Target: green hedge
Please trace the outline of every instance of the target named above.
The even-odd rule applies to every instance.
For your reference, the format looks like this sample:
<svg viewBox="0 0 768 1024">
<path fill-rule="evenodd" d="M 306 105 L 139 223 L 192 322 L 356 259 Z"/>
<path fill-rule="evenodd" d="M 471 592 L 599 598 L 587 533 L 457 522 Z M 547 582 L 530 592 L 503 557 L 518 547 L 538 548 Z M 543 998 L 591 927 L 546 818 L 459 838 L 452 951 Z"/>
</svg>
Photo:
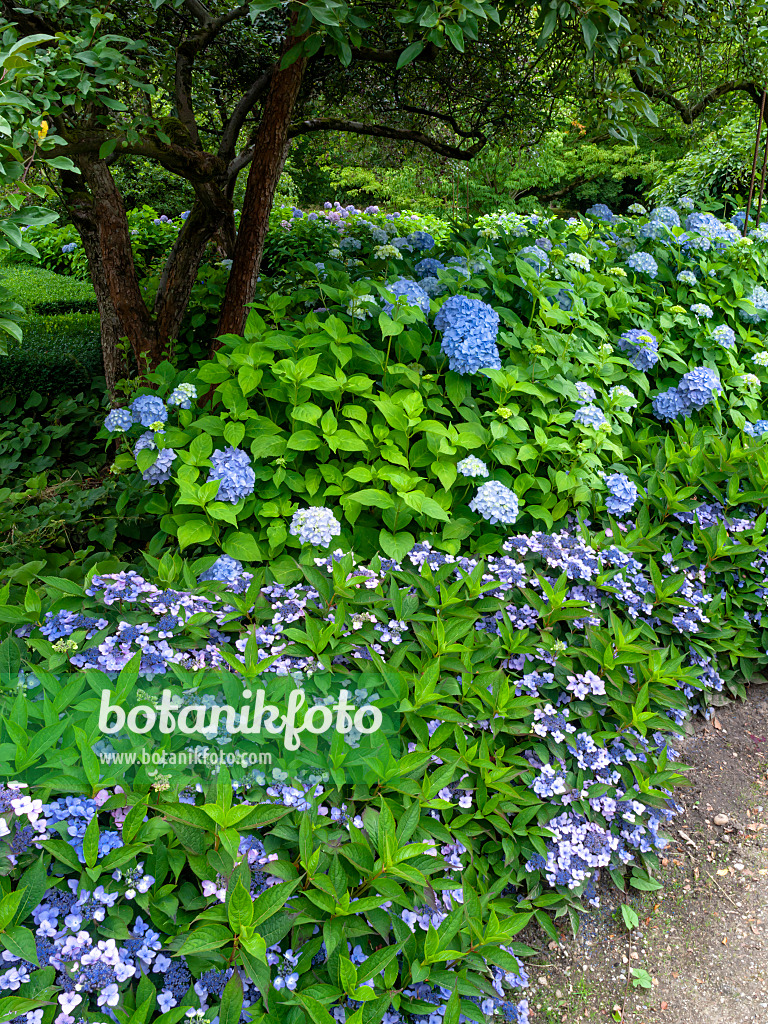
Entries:
<svg viewBox="0 0 768 1024">
<path fill-rule="evenodd" d="M 47 314 L 57 314 L 75 312 L 95 312 L 97 308 L 94 290 L 90 283 L 55 273 L 38 266 L 15 265 L 6 263 L 0 267 L 0 283 L 10 290 L 14 297 L 28 313 Z"/>
<path fill-rule="evenodd" d="M 32 314 L 22 321 L 23 338 L 20 343 L 10 342 L 8 355 L 0 357 L 0 395 L 12 392 L 25 395 L 35 391 L 45 394 L 73 394 L 92 388 L 95 378 L 103 376 L 99 316 L 95 313 L 70 312 L 47 316 Z"/>
</svg>

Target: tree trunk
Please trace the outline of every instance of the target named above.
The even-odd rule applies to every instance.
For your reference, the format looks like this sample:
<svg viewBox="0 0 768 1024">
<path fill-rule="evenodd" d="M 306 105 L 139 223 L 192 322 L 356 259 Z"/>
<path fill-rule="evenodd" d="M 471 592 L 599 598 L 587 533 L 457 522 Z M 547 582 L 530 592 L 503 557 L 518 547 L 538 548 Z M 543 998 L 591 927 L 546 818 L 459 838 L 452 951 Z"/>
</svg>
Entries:
<svg viewBox="0 0 768 1024">
<path fill-rule="evenodd" d="M 267 230 L 277 184 L 288 154 L 288 130 L 306 66 L 306 58 L 300 58 L 287 67 L 275 72 L 254 143 L 254 156 L 250 166 L 232 265 L 216 335 L 242 333 L 248 311 L 247 306 L 253 300 Z M 284 50 L 298 41 L 295 37 L 289 37 Z M 212 349 L 220 347 L 215 341 Z"/>
</svg>

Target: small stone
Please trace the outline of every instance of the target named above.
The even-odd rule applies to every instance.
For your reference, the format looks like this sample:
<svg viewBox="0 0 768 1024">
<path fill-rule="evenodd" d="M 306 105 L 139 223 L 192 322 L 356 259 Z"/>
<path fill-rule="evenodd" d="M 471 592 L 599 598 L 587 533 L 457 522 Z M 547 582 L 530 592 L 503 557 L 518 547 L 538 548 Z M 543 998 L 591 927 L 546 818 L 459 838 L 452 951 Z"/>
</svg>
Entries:
<svg viewBox="0 0 768 1024">
<path fill-rule="evenodd" d="M 538 978 L 538 983 L 543 986 L 546 986 L 548 983 L 546 976 L 542 976 Z"/>
<path fill-rule="evenodd" d="M 555 995 L 557 999 L 562 998 L 563 993 L 560 989 L 556 989 Z"/>
<path fill-rule="evenodd" d="M 719 813 L 715 815 L 713 820 L 715 825 L 722 826 L 727 825 L 730 819 L 728 815 L 723 813 Z"/>
</svg>

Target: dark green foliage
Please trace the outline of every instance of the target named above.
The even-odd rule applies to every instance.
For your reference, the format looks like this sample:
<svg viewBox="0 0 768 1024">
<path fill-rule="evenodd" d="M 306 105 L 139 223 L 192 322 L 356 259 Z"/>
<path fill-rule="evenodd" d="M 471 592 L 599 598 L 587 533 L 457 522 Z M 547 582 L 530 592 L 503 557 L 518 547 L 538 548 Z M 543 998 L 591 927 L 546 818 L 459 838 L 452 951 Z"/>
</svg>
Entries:
<svg viewBox="0 0 768 1024">
<path fill-rule="evenodd" d="M 14 393 L 23 397 L 34 391 L 46 394 L 71 394 L 97 386 L 97 380 L 103 373 L 99 319 L 98 314 L 73 312 L 47 316 L 31 315 L 21 322 L 24 334 L 22 342 L 10 342 L 8 356 L 0 356 L 0 394 Z"/>
<path fill-rule="evenodd" d="M 49 314 L 77 312 L 95 312 L 97 308 L 95 294 L 90 283 L 79 280 L 73 277 L 55 273 L 40 266 L 16 266 L 5 264 L 0 269 L 0 283 L 12 293 L 15 299 L 28 313 Z"/>
</svg>

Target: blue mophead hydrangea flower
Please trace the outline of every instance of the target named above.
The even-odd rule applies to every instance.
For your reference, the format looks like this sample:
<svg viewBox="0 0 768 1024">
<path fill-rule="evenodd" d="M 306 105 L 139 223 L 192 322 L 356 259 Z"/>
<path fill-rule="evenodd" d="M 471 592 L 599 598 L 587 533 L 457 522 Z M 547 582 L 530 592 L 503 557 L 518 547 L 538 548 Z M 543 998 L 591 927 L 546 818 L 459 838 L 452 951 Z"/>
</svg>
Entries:
<svg viewBox="0 0 768 1024">
<path fill-rule="evenodd" d="M 629 353 L 630 362 L 639 370 L 646 371 L 652 368 L 659 361 L 658 344 L 656 337 L 646 330 L 634 328 L 623 333 L 618 340 L 619 349 L 623 352 Z"/>
<path fill-rule="evenodd" d="M 550 262 L 547 253 L 537 246 L 527 246 L 519 250 L 518 257 L 532 267 L 538 276 L 548 268 Z"/>
<path fill-rule="evenodd" d="M 447 285 L 439 280 L 435 277 L 424 277 L 418 282 L 430 299 L 437 298 L 444 294 L 447 290 Z"/>
<path fill-rule="evenodd" d="M 437 271 L 446 267 L 439 259 L 431 257 L 427 257 L 417 262 L 414 269 L 421 280 L 428 277 L 437 278 Z"/>
<path fill-rule="evenodd" d="M 576 382 L 575 387 L 578 393 L 578 402 L 581 404 L 588 404 L 593 402 L 596 397 L 596 393 L 592 387 L 584 382 Z"/>
<path fill-rule="evenodd" d="M 104 425 L 107 430 L 111 432 L 124 432 L 130 429 L 134 422 L 133 417 L 129 409 L 123 408 L 118 408 L 110 411 L 105 420 Z"/>
<path fill-rule="evenodd" d="M 738 314 L 742 321 L 753 324 L 757 324 L 762 322 L 766 313 L 768 313 L 768 290 L 761 285 L 756 285 L 751 294 L 747 297 L 755 308 L 755 312 L 739 309 Z"/>
<path fill-rule="evenodd" d="M 670 206 L 661 206 L 654 209 L 650 215 L 650 220 L 659 222 L 670 228 L 681 226 L 680 218 L 677 212 Z"/>
<path fill-rule="evenodd" d="M 746 218 L 746 210 L 740 210 L 733 214 L 730 219 L 730 223 L 737 227 L 739 230 L 743 230 Z"/>
<path fill-rule="evenodd" d="M 230 446 L 223 450 L 215 450 L 211 456 L 212 467 L 209 472 L 208 481 L 219 480 L 220 484 L 216 500 L 235 504 L 253 494 L 255 487 L 255 474 L 247 453 L 238 448 Z"/>
<path fill-rule="evenodd" d="M 175 388 L 169 396 L 167 401 L 170 406 L 178 406 L 182 409 L 191 409 L 191 400 L 197 397 L 197 390 L 195 385 L 190 383 L 182 383 Z"/>
<path fill-rule="evenodd" d="M 130 410 L 135 421 L 145 427 L 149 427 L 158 422 L 165 422 L 168 416 L 166 407 L 162 399 L 155 395 L 140 395 L 131 402 Z"/>
<path fill-rule="evenodd" d="M 243 565 L 237 560 L 225 554 L 219 557 L 210 568 L 201 573 L 198 577 L 199 581 L 209 581 L 214 580 L 227 583 L 232 583 L 238 580 L 243 571 Z"/>
<path fill-rule="evenodd" d="M 419 307 L 426 316 L 430 313 L 430 298 L 421 285 L 414 281 L 403 278 L 400 278 L 393 283 L 385 287 L 400 300 L 404 300 L 406 305 Z M 384 300 L 383 305 L 386 312 L 391 315 L 395 305 Z"/>
<path fill-rule="evenodd" d="M 514 524 L 518 516 L 519 510 L 519 500 L 514 492 L 498 481 L 490 481 L 479 487 L 475 497 L 469 504 L 469 508 L 478 514 L 492 525 L 499 523 L 510 525 Z"/>
<path fill-rule="evenodd" d="M 416 230 L 407 236 L 408 241 L 413 249 L 418 252 L 422 252 L 432 249 L 436 244 L 433 236 L 427 232 L 422 230 Z"/>
<path fill-rule="evenodd" d="M 553 298 L 558 304 L 561 310 L 566 311 L 570 311 L 573 307 L 573 295 L 565 288 L 560 288 Z"/>
<path fill-rule="evenodd" d="M 457 470 L 460 475 L 473 478 L 478 477 L 488 478 L 489 472 L 487 465 L 481 460 L 475 456 L 471 455 L 457 463 Z"/>
<path fill-rule="evenodd" d="M 735 332 L 730 326 L 722 324 L 712 329 L 712 339 L 722 347 L 726 349 L 731 349 L 735 347 Z"/>
<path fill-rule="evenodd" d="M 688 211 L 693 211 L 695 205 L 694 201 L 691 197 L 686 195 L 681 197 L 676 201 L 678 206 L 681 210 Z"/>
<path fill-rule="evenodd" d="M 328 547 L 334 538 L 341 534 L 341 525 L 335 518 L 331 510 L 324 507 L 313 506 L 305 509 L 299 509 L 294 513 L 289 530 L 291 535 L 298 537 L 300 543 Z"/>
<path fill-rule="evenodd" d="M 636 486 L 625 474 L 615 473 L 606 477 L 604 482 L 609 491 L 609 495 L 606 500 L 606 507 L 609 514 L 618 517 L 629 514 L 638 498 L 638 491 Z"/>
<path fill-rule="evenodd" d="M 168 481 L 171 477 L 172 464 L 178 455 L 171 449 L 160 449 L 154 464 L 142 471 L 142 477 L 144 481 L 154 486 Z M 153 433 L 149 431 L 139 437 L 133 449 L 134 457 L 137 458 L 140 450 L 156 450 Z"/>
<path fill-rule="evenodd" d="M 488 304 L 458 294 L 447 299 L 436 316 L 434 322 L 435 328 L 443 333 L 441 344 L 442 351 L 449 358 L 449 369 L 460 374 L 473 374 L 484 368 L 501 369 L 501 362 L 496 343 L 500 317 Z"/>
<path fill-rule="evenodd" d="M 637 238 L 641 243 L 651 239 L 668 239 L 670 235 L 670 228 L 663 222 L 659 220 L 649 220 L 637 229 Z"/>
<path fill-rule="evenodd" d="M 607 205 L 600 203 L 598 203 L 589 208 L 585 212 L 586 216 L 609 223 L 614 223 L 616 217 Z"/>
<path fill-rule="evenodd" d="M 632 403 L 629 405 L 622 403 L 623 408 L 630 408 L 637 405 L 636 397 L 630 389 L 623 385 L 612 386 L 609 392 L 609 397 L 612 401 L 621 398 L 627 399 Z"/>
<path fill-rule="evenodd" d="M 652 406 L 654 414 L 659 420 L 670 422 L 680 416 L 686 416 L 690 411 L 690 406 L 683 395 L 679 393 L 678 389 L 674 387 L 662 392 L 653 399 Z"/>
<path fill-rule="evenodd" d="M 714 314 L 712 308 L 706 304 L 702 303 L 696 303 L 691 305 L 690 310 L 697 318 L 701 317 L 707 319 L 711 319 Z"/>
<path fill-rule="evenodd" d="M 711 402 L 717 394 L 722 394 L 722 386 L 716 371 L 706 367 L 697 367 L 683 375 L 678 385 L 678 392 L 692 408 L 701 409 Z"/>
<path fill-rule="evenodd" d="M 650 254 L 643 252 L 638 252 L 630 255 L 627 261 L 628 266 L 637 273 L 643 273 L 648 275 L 651 279 L 655 279 L 658 274 L 658 266 L 655 260 Z"/>
<path fill-rule="evenodd" d="M 580 407 L 575 413 L 573 417 L 574 421 L 595 429 L 607 424 L 607 420 L 602 410 L 597 406 L 593 404 L 588 404 Z"/>
<path fill-rule="evenodd" d="M 61 246 L 61 252 L 68 254 L 74 252 L 78 247 L 78 243 L 74 242 L 67 243 Z"/>
<path fill-rule="evenodd" d="M 676 280 L 681 283 L 689 284 L 692 287 L 697 284 L 697 277 L 693 271 L 687 269 L 678 273 Z"/>
<path fill-rule="evenodd" d="M 743 432 L 752 437 L 760 437 L 768 432 L 768 420 L 759 420 L 755 423 L 745 423 Z"/>
</svg>

